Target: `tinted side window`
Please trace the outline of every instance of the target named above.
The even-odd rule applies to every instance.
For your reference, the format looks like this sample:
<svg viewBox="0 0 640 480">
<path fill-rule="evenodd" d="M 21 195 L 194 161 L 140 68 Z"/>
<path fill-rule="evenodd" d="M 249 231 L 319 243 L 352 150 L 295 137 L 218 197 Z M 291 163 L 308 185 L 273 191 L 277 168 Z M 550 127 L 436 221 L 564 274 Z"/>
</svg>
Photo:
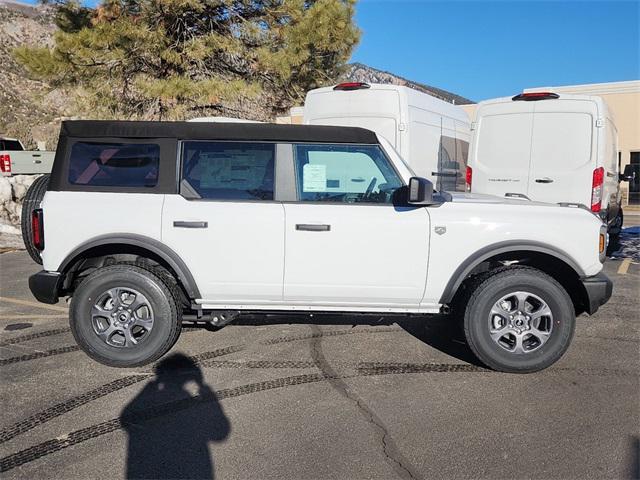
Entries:
<svg viewBox="0 0 640 480">
<path fill-rule="evenodd" d="M 393 193 L 402 186 L 402 182 L 389 163 L 379 146 L 333 145 L 296 145 L 295 150 L 298 191 L 298 199 L 304 201 L 312 201 L 358 203 L 392 203 Z"/>
<path fill-rule="evenodd" d="M 157 185 L 160 156 L 160 147 L 155 144 L 136 144 L 89 142 L 77 142 L 72 147 L 69 162 L 68 180 L 70 184 L 81 185 L 128 187 L 152 187 Z"/>
<path fill-rule="evenodd" d="M 196 141 L 184 141 L 182 151 L 182 161 L 183 177 L 202 198 L 225 200 L 274 200 L 274 171 L 275 145 L 266 143 L 217 142 Z"/>
<path fill-rule="evenodd" d="M 22 146 L 19 141 L 13 140 L 0 140 L 0 150 L 15 151 L 21 151 L 23 150 Z"/>
</svg>

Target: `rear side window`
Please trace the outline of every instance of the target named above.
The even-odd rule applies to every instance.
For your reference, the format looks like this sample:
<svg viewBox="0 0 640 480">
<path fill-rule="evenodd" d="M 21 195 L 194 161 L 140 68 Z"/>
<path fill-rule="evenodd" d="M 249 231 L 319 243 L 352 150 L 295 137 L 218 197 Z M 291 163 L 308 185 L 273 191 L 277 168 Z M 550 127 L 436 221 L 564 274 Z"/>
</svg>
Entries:
<svg viewBox="0 0 640 480">
<path fill-rule="evenodd" d="M 72 146 L 69 163 L 68 182 L 77 185 L 128 187 L 153 187 L 157 184 L 160 158 L 160 147 L 156 144 L 137 144 L 89 142 L 77 142 Z"/>
<path fill-rule="evenodd" d="M 274 199 L 274 174 L 275 144 L 265 143 L 234 142 L 184 141 L 182 145 L 182 177 L 198 194 L 201 198 L 216 200 L 263 200 L 268 201 Z"/>
</svg>

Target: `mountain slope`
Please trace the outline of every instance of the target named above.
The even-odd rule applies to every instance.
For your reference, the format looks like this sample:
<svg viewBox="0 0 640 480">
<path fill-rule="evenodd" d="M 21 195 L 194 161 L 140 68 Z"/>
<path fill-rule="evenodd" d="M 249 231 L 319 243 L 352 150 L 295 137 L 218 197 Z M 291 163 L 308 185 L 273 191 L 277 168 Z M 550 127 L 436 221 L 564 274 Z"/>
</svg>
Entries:
<svg viewBox="0 0 640 480">
<path fill-rule="evenodd" d="M 25 44 L 46 46 L 52 44 L 52 37 L 55 27 L 52 10 L 42 6 L 33 6 L 4 0 L 0 0 L 0 58 L 2 58 L 2 67 L 0 71 L 0 134 L 18 137 L 30 147 L 35 147 L 35 141 L 52 141 L 57 129 L 55 119 L 63 114 L 66 99 L 62 92 L 54 91 L 45 83 L 29 79 L 18 63 L 13 59 L 11 52 L 14 47 Z M 51 143 L 48 148 L 55 147 Z"/>
<path fill-rule="evenodd" d="M 359 63 L 354 63 L 349 65 L 349 69 L 344 76 L 345 80 L 369 83 L 375 83 L 390 84 L 404 86 L 423 92 L 450 103 L 454 103 L 459 105 L 476 103 L 473 101 L 456 94 L 434 87 L 409 80 L 389 72 L 384 71 Z"/>
</svg>

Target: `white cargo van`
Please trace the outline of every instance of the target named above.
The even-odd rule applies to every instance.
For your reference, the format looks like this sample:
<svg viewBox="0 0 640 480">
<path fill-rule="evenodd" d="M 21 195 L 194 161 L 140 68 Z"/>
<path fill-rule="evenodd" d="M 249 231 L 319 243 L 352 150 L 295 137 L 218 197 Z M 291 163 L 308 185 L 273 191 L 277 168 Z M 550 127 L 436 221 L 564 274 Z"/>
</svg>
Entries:
<svg viewBox="0 0 640 480">
<path fill-rule="evenodd" d="M 550 92 L 529 92 L 506 98 L 501 98 L 480 102 L 472 129 L 472 146 L 466 174 L 468 191 L 505 196 L 524 196 L 533 201 L 584 205 L 608 224 L 610 235 L 618 234 L 622 223 L 622 214 L 619 182 L 629 177 L 620 176 L 617 158 L 617 132 L 613 117 L 602 98 L 594 96 L 559 94 Z"/>
<path fill-rule="evenodd" d="M 389 141 L 402 158 L 408 162 L 417 175 L 430 179 L 438 190 L 464 191 L 465 180 L 464 175 L 468 156 L 470 137 L 470 121 L 465 111 L 460 107 L 407 87 L 387 84 L 370 84 L 359 82 L 347 82 L 335 86 L 312 90 L 307 93 L 304 108 L 304 123 L 314 125 L 356 126 L 372 130 Z"/>
</svg>

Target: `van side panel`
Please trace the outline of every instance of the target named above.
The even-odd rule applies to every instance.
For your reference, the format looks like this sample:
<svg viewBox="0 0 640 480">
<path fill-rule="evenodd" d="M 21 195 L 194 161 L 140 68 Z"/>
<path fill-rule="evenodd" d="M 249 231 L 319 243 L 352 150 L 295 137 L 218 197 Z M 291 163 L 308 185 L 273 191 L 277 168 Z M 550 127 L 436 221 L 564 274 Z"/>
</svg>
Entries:
<svg viewBox="0 0 640 480">
<path fill-rule="evenodd" d="M 435 185 L 436 179 L 432 174 L 437 169 L 437 163 L 435 160 L 439 158 L 440 141 L 442 133 L 441 116 L 435 113 L 409 105 L 408 112 L 408 116 L 409 146 L 408 150 L 403 156 L 418 176 L 424 177 L 432 180 Z"/>
</svg>

